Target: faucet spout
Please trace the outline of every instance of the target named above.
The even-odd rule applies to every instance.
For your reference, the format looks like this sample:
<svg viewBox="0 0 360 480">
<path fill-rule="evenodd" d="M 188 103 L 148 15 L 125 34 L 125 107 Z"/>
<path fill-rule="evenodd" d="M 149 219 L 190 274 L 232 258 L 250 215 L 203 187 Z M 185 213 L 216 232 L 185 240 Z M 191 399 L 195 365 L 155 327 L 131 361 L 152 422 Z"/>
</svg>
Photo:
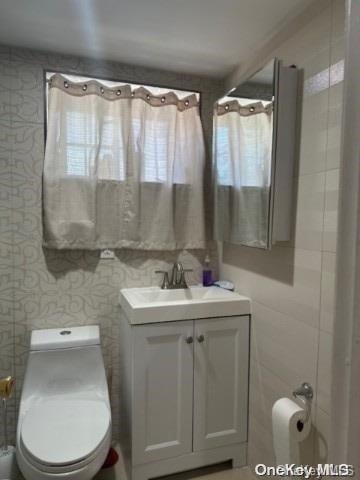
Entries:
<svg viewBox="0 0 360 480">
<path fill-rule="evenodd" d="M 182 264 L 179 262 L 175 262 L 173 265 L 171 279 L 170 283 L 172 288 L 174 288 L 178 287 L 184 275 L 184 270 Z"/>
<path fill-rule="evenodd" d="M 184 269 L 180 261 L 173 264 L 172 271 L 170 281 L 169 280 L 167 271 L 162 270 L 158 270 L 154 273 L 161 273 L 164 275 L 162 284 L 160 289 L 185 289 L 189 288 L 185 279 L 185 272 L 192 272 L 192 269 Z"/>
</svg>

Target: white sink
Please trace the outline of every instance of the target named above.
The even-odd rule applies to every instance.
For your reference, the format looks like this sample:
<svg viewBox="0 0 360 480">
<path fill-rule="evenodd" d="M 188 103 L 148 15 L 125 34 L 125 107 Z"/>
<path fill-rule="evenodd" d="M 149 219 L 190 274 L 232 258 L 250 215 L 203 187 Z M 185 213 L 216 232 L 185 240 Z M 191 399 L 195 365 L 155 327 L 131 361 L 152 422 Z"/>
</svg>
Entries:
<svg viewBox="0 0 360 480">
<path fill-rule="evenodd" d="M 191 319 L 216 317 L 242 315 L 250 314 L 250 301 L 247 297 L 216 287 L 191 286 L 187 289 L 169 290 L 163 290 L 158 287 L 132 288 L 120 290 L 120 304 L 131 324 L 139 324 Z"/>
</svg>

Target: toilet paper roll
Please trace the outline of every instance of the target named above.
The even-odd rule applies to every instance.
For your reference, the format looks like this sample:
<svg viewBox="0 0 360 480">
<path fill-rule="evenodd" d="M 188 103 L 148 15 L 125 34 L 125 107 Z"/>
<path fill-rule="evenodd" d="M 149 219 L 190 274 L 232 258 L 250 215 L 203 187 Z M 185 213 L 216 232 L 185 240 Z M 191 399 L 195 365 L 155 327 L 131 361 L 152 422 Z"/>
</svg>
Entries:
<svg viewBox="0 0 360 480">
<path fill-rule="evenodd" d="M 276 461 L 277 465 L 292 464 L 290 463 L 301 464 L 300 453 L 300 442 L 306 439 L 310 432 L 311 426 L 311 422 L 310 418 L 305 424 L 306 416 L 306 411 L 293 401 L 288 398 L 281 398 L 274 403 L 272 410 L 273 441 Z"/>
</svg>

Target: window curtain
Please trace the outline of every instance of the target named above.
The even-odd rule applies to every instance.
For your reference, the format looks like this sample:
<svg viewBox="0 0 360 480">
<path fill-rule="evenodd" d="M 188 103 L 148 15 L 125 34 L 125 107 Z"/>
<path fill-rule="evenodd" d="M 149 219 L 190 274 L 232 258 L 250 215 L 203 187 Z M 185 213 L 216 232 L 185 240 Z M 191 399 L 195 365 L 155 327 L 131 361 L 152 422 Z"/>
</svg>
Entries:
<svg viewBox="0 0 360 480">
<path fill-rule="evenodd" d="M 203 248 L 205 243 L 203 201 L 204 142 L 196 94 L 180 99 L 173 91 L 162 95 L 154 95 L 143 87 L 133 89 L 128 85 L 111 88 L 97 81 L 81 82 L 72 82 L 57 74 L 51 77 L 48 88 L 48 112 L 47 135 L 43 182 L 44 242 L 48 248 L 69 249 L 129 248 L 148 250 Z"/>
<path fill-rule="evenodd" d="M 216 183 L 215 234 L 217 239 L 263 248 L 267 246 L 268 238 L 269 197 L 270 191 L 273 118 L 273 107 L 271 102 L 257 102 L 244 105 L 237 99 L 232 99 L 227 102 L 216 105 L 214 115 L 215 132 L 214 139 L 214 147 L 217 179 Z"/>
</svg>

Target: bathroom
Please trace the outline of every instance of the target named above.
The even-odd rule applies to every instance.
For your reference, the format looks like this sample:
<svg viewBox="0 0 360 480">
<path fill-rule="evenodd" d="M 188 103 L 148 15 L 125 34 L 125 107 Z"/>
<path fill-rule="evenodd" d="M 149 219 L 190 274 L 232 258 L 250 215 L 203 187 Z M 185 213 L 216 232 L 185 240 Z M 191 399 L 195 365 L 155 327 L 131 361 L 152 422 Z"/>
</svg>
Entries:
<svg viewBox="0 0 360 480">
<path fill-rule="evenodd" d="M 19 414 L 28 375 L 32 332 L 54 329 L 67 332 L 76 327 L 98 327 L 111 409 L 111 444 L 119 458 L 115 465 L 101 469 L 94 479 L 154 478 L 176 474 L 189 478 L 201 476 L 247 479 L 260 475 L 257 465 L 279 466 L 278 451 L 296 449 L 283 463 L 354 465 L 356 479 L 359 474 L 360 418 L 357 411 L 358 346 L 356 305 L 359 168 L 358 112 L 360 107 L 358 58 L 360 6 L 356 0 L 241 0 L 178 2 L 123 0 L 45 2 L 41 0 L 2 0 L 0 14 L 0 380 L 11 376 L 14 381 L 6 406 L 6 443 L 3 420 L 0 424 L 0 472 L 7 470 L 0 479 L 91 478 L 57 473 L 28 474 L 17 470 L 14 452 L 3 445 L 18 446 Z M 214 298 L 183 309 L 178 302 L 177 311 L 161 328 L 179 324 L 192 352 L 207 346 L 196 329 L 202 318 L 227 323 L 226 317 L 241 319 L 230 328 L 239 329 L 240 367 L 222 378 L 223 399 L 242 403 L 233 405 L 241 431 L 233 444 L 227 440 L 201 452 L 183 453 L 181 439 L 166 438 L 175 455 L 152 454 L 164 439 L 168 409 L 163 409 L 164 421 L 139 465 L 128 459 L 128 432 L 133 417 L 152 424 L 139 402 L 144 399 L 143 382 L 132 378 L 137 364 L 129 366 L 129 346 L 141 328 L 149 333 L 162 313 L 132 308 L 133 288 L 184 298 L 202 284 L 209 269 L 213 280 L 226 281 L 225 288 L 207 287 L 222 303 L 217 312 Z M 161 134 L 170 155 L 178 138 L 180 164 L 169 189 L 149 189 L 139 201 L 136 180 L 125 194 L 112 181 L 103 204 L 88 185 L 70 182 L 61 197 L 55 166 L 63 154 L 55 109 L 91 98 L 116 115 L 127 117 L 136 101 L 140 114 L 145 103 L 154 116 L 171 109 L 162 119 L 180 125 L 175 140 Z M 232 237 L 233 224 L 220 208 L 236 209 L 226 195 L 227 185 L 215 185 L 217 163 L 216 125 L 234 113 L 219 112 L 219 106 L 232 106 L 236 89 L 270 64 L 278 102 L 294 110 L 278 117 L 276 137 L 278 161 L 273 152 L 267 173 L 273 187 L 265 201 L 270 205 L 260 246 Z M 274 427 L 274 407 L 280 399 L 289 399 L 306 414 L 304 439 L 285 438 Z M 156 388 L 164 381 L 155 371 L 157 359 L 144 349 L 152 359 L 153 395 L 157 402 L 176 401 L 176 393 L 194 401 L 194 368 L 180 390 Z M 101 241 L 93 243 L 86 222 L 88 206 L 95 198 L 103 209 L 97 232 Z M 193 449 L 196 405 L 192 403 L 183 425 Z M 296 80 L 296 89 L 283 95 L 278 80 L 279 71 Z M 58 218 L 74 224 L 84 211 L 86 219 L 79 228 L 65 233 Z M 138 141 L 127 147 L 127 165 L 139 159 Z M 157 130 L 147 151 L 151 160 L 163 151 L 153 146 L 160 134 Z M 124 151 L 120 137 L 113 136 L 113 152 Z M 125 229 L 142 239 L 134 243 L 122 236 Z M 112 176 L 116 164 L 107 164 L 102 174 Z M 194 189 L 180 186 L 190 174 Z M 125 100 L 112 99 L 110 94 L 120 90 Z M 75 351 L 70 334 L 61 339 Z M 74 169 L 81 168 L 78 158 L 74 152 Z M 117 226 L 124 209 L 127 221 Z M 47 440 L 50 453 L 57 441 Z M 226 354 L 218 365 L 228 366 Z M 146 127 L 133 121 L 131 129 Z M 119 207 L 110 199 L 121 196 Z M 289 150 L 280 157 L 279 152 L 284 145 Z M 167 368 L 166 356 L 158 370 Z M 193 307 L 207 313 L 189 313 Z M 309 383 L 312 395 L 301 387 Z M 102 93 L 90 96 L 94 87 Z M 140 425 L 133 434 L 143 434 Z M 162 413 L 153 408 L 154 417 Z"/>
</svg>

